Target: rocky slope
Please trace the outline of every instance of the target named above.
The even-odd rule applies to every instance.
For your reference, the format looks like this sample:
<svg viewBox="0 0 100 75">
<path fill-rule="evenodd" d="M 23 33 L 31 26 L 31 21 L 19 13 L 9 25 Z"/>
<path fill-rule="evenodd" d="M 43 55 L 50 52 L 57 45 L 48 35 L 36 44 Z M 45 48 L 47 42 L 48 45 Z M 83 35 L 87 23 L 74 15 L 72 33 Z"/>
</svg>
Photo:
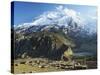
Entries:
<svg viewBox="0 0 100 75">
<path fill-rule="evenodd" d="M 69 47 L 74 47 L 75 45 L 72 40 L 68 37 L 63 35 L 63 34 L 51 32 L 45 31 L 41 32 L 36 32 L 29 34 L 20 34 L 16 33 L 15 36 L 15 55 L 16 57 L 14 58 L 22 58 L 37 57 L 47 57 L 53 59 L 60 59 L 62 54 L 63 54 L 65 50 L 67 50 L 68 47 L 71 46 Z"/>
</svg>

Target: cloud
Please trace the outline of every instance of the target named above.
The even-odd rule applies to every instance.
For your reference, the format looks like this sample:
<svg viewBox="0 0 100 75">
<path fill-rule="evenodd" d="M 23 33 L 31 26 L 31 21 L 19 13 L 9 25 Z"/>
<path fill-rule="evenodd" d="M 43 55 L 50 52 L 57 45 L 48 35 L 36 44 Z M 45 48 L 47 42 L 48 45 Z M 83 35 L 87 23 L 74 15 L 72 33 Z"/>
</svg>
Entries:
<svg viewBox="0 0 100 75">
<path fill-rule="evenodd" d="M 97 20 L 97 16 L 90 15 L 86 16 L 90 19 L 95 20 Z"/>
<path fill-rule="evenodd" d="M 58 7 L 55 8 L 58 10 L 63 10 L 63 6 L 61 5 Z"/>
<path fill-rule="evenodd" d="M 91 17 L 91 19 L 96 20 L 97 18 L 98 17 L 95 16 Z"/>
</svg>

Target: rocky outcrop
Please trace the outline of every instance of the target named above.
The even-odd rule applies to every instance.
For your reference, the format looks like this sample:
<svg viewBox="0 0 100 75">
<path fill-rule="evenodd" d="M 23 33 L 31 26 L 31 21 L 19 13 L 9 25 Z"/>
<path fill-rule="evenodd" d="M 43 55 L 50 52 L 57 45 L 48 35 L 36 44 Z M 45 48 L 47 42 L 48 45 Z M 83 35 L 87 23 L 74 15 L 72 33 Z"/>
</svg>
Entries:
<svg viewBox="0 0 100 75">
<path fill-rule="evenodd" d="M 60 59 L 65 50 L 67 50 L 67 49 L 69 46 L 72 47 L 75 45 L 73 43 L 70 39 L 70 38 L 64 36 L 64 35 L 56 33 L 44 31 L 42 32 L 37 32 L 30 34 L 24 34 L 19 37 L 15 38 L 15 52 L 14 50 L 15 54 L 15 58 L 26 58 L 33 57 L 31 58 L 36 57 L 46 57 L 52 59 Z M 19 34 L 15 35 L 16 36 Z"/>
</svg>

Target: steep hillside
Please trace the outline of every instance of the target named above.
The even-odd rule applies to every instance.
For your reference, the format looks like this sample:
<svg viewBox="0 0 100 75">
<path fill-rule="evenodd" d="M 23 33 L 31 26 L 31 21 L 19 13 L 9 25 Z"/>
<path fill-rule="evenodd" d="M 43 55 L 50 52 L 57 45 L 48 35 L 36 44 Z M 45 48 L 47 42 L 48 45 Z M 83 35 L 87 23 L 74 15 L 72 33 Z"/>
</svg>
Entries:
<svg viewBox="0 0 100 75">
<path fill-rule="evenodd" d="M 74 47 L 75 45 L 71 39 L 70 38 L 59 33 L 50 32 L 46 31 L 42 31 L 44 32 L 36 32 L 29 34 L 20 34 L 16 33 L 15 38 L 15 55 L 16 57 L 14 58 L 21 58 L 36 57 L 47 57 L 53 59 L 60 59 L 62 54 L 63 54 L 66 49 L 70 46 L 70 47 Z"/>
</svg>

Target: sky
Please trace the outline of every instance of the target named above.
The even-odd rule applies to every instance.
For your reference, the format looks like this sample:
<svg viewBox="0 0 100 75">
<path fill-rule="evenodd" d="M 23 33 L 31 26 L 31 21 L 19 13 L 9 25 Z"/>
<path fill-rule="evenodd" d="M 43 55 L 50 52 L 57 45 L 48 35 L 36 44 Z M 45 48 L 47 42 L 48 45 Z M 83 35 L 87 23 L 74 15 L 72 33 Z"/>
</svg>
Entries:
<svg viewBox="0 0 100 75">
<path fill-rule="evenodd" d="M 14 25 L 17 25 L 30 22 L 34 21 L 36 18 L 37 17 L 46 12 L 50 11 L 54 11 L 57 7 L 62 6 L 65 8 L 73 10 L 79 14 L 80 14 L 81 17 L 87 21 L 87 25 L 89 23 L 91 23 L 90 26 L 87 26 L 88 27 L 94 27 L 92 28 L 96 27 L 97 15 L 97 7 L 96 6 L 92 6 L 80 5 L 64 4 L 60 4 L 46 3 L 38 3 L 34 2 L 36 3 L 32 2 L 21 2 L 15 1 L 14 4 L 15 5 L 11 7 L 14 8 L 14 13 L 13 11 L 14 15 L 13 14 L 14 18 Z"/>
</svg>

